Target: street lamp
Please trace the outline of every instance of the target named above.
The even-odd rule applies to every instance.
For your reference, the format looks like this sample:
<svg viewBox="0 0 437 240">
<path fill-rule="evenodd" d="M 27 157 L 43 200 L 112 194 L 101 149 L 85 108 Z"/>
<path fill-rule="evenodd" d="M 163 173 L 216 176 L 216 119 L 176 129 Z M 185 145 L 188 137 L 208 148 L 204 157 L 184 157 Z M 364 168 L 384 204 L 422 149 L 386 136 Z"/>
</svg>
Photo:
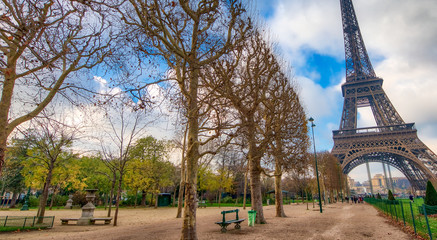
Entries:
<svg viewBox="0 0 437 240">
<path fill-rule="evenodd" d="M 29 206 L 28 205 L 30 193 L 31 188 L 29 186 L 28 191 L 25 197 L 25 202 L 21 209 L 19 210 L 24 211 L 29 210 Z"/>
<path fill-rule="evenodd" d="M 316 149 L 315 142 L 314 131 L 314 127 L 317 126 L 313 123 L 314 121 L 315 120 L 311 117 L 307 120 L 311 122 L 311 126 L 313 139 L 314 150 L 315 162 L 317 181 L 318 190 L 319 200 L 320 213 L 324 212 L 323 211 L 322 209 L 321 196 L 320 189 L 319 178 L 318 167 L 317 160 Z"/>
</svg>

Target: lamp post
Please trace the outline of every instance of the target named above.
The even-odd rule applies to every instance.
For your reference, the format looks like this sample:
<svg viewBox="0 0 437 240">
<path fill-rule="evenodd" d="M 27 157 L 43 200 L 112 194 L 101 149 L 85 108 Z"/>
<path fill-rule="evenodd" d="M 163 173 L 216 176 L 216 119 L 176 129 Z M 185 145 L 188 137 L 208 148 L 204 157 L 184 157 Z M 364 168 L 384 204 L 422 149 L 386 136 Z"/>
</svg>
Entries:
<svg viewBox="0 0 437 240">
<path fill-rule="evenodd" d="M 28 201 L 29 201 L 30 193 L 31 188 L 29 186 L 28 191 L 25 197 L 25 202 L 21 209 L 19 210 L 24 211 L 29 210 Z"/>
<path fill-rule="evenodd" d="M 311 127 L 312 131 L 313 141 L 314 151 L 316 172 L 317 180 L 318 191 L 319 197 L 319 201 L 320 213 L 324 212 L 323 211 L 322 209 L 321 196 L 319 180 L 319 176 L 317 160 L 316 149 L 315 142 L 314 131 L 314 127 L 317 126 L 313 123 L 314 121 L 314 120 L 311 116 L 308 121 L 312 122 L 311 123 Z"/>
</svg>

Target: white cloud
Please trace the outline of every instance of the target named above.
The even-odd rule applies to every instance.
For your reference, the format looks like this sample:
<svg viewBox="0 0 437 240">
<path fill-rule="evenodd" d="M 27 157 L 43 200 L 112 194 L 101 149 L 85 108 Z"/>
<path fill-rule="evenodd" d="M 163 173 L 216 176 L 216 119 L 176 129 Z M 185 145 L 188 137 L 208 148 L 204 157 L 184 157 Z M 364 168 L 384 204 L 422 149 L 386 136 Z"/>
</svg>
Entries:
<svg viewBox="0 0 437 240">
<path fill-rule="evenodd" d="M 342 48 L 343 41 L 342 37 L 340 12 L 338 4 L 334 4 L 330 1 L 306 0 L 295 0 L 289 1 L 282 0 L 277 1 L 273 16 L 267 21 L 272 30 L 274 36 L 276 36 L 282 47 L 292 55 L 291 60 L 294 66 L 301 66 L 305 64 L 305 55 L 309 51 L 315 51 L 320 54 L 327 54 L 335 57 L 341 59 L 344 55 Z"/>
<path fill-rule="evenodd" d="M 437 21 L 437 1 L 431 0 L 388 0 L 384 1 L 372 0 L 355 0 L 353 2 L 366 47 L 377 75 L 384 79 L 383 87 L 394 106 L 406 122 L 416 122 L 419 134 L 419 138 L 435 152 L 437 151 L 437 111 L 435 111 L 437 100 L 437 43 L 437 29 L 434 25 Z M 315 53 L 328 55 L 338 59 L 344 59 L 344 48 L 339 1 L 299 0 L 276 0 L 273 15 L 267 21 L 271 28 L 273 33 L 278 39 L 282 48 L 288 52 L 284 55 L 289 58 L 295 69 L 305 68 L 308 57 Z M 330 86 L 323 89 L 317 82 L 319 77 L 315 73 L 305 76 L 297 76 L 302 87 L 302 98 L 310 114 L 315 116 L 319 115 L 326 118 L 326 126 L 338 125 L 341 116 L 342 100 L 339 104 L 338 98 L 342 99 L 340 86 Z M 368 122 L 369 114 L 362 114 L 361 124 Z M 318 137 L 327 138 L 321 141 L 332 141 L 332 136 L 324 134 Z M 338 91 L 331 89 L 335 87 Z"/>
</svg>

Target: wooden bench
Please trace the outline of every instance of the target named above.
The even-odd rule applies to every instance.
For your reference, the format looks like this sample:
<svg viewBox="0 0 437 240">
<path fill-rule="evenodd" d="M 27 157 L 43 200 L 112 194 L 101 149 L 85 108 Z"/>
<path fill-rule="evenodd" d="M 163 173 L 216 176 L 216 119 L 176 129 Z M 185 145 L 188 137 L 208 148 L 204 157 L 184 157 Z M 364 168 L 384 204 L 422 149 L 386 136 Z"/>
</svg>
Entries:
<svg viewBox="0 0 437 240">
<path fill-rule="evenodd" d="M 227 226 L 233 223 L 235 223 L 235 229 L 239 229 L 241 228 L 240 223 L 244 221 L 246 219 L 239 219 L 238 214 L 239 210 L 238 209 L 234 209 L 236 210 L 222 211 L 221 214 L 223 215 L 223 219 L 221 222 L 217 222 L 215 223 L 221 226 L 221 232 L 224 233 L 227 231 Z M 235 211 L 236 215 L 235 219 L 226 221 L 225 215 L 229 213 L 234 213 Z"/>
<path fill-rule="evenodd" d="M 67 225 L 69 221 L 76 221 L 77 223 L 78 219 L 79 218 L 61 218 L 63 219 L 59 219 L 61 220 L 61 224 L 63 225 Z"/>
<path fill-rule="evenodd" d="M 112 217 L 109 217 L 105 218 L 93 218 L 90 220 L 91 224 L 93 224 L 94 225 L 96 221 L 104 221 L 104 224 L 110 224 L 112 219 Z"/>
</svg>

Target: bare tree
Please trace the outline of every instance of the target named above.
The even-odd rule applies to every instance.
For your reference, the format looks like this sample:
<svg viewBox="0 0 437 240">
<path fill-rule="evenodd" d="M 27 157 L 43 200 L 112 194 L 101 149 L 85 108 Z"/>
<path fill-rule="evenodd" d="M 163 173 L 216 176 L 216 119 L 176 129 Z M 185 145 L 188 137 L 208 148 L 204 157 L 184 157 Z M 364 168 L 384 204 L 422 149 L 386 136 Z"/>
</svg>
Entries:
<svg viewBox="0 0 437 240">
<path fill-rule="evenodd" d="M 288 78 L 284 73 L 279 73 L 270 88 L 269 97 L 263 102 L 266 109 L 266 114 L 270 119 L 269 121 L 272 125 L 273 135 L 272 140 L 269 145 L 269 149 L 268 153 L 273 156 L 274 165 L 275 193 L 276 217 L 285 217 L 285 213 L 283 209 L 282 182 L 283 173 L 301 164 L 305 159 L 309 143 L 307 134 L 306 117 L 304 110 L 300 103 L 299 98 L 297 93 L 290 83 Z"/>
<path fill-rule="evenodd" d="M 211 81 L 210 87 L 229 100 L 234 108 L 237 116 L 240 127 L 240 131 L 248 147 L 248 154 L 247 154 L 250 177 L 250 182 L 252 209 L 257 210 L 256 223 L 266 223 L 262 207 L 261 180 L 261 173 L 263 173 L 263 169 L 261 165 L 261 160 L 267 150 L 270 141 L 272 141 L 272 131 L 271 119 L 267 117 L 263 103 L 268 97 L 270 87 L 280 70 L 273 52 L 273 46 L 265 40 L 258 30 L 254 30 L 248 39 L 230 56 L 213 65 L 214 73 L 211 74 L 210 79 L 216 80 L 216 82 Z"/>
<path fill-rule="evenodd" d="M 216 132 L 204 138 L 200 135 L 199 129 L 203 126 L 200 121 L 202 105 L 199 101 L 200 93 L 200 71 L 207 65 L 213 62 L 234 48 L 237 41 L 241 41 L 241 33 L 245 31 L 244 22 L 241 18 L 244 10 L 238 0 L 219 0 L 215 1 L 205 0 L 188 1 L 184 0 L 174 1 L 163 0 L 145 1 L 132 0 L 117 8 L 122 15 L 122 19 L 136 37 L 129 42 L 147 55 L 157 55 L 163 58 L 169 67 L 175 70 L 175 79 L 184 100 L 184 106 L 188 125 L 186 161 L 185 202 L 181 239 L 197 239 L 196 226 L 196 203 L 197 199 L 196 188 L 198 161 L 202 155 L 199 151 L 200 146 L 218 137 L 220 133 Z"/>
<path fill-rule="evenodd" d="M 105 107 L 105 123 L 110 128 L 104 129 L 103 134 L 101 137 L 101 148 L 100 153 L 103 161 L 110 169 L 113 175 L 113 186 L 117 180 L 116 206 L 113 225 L 116 226 L 117 224 L 119 205 L 121 199 L 122 185 L 123 179 L 128 161 L 130 160 L 130 152 L 134 146 L 135 140 L 142 136 L 145 132 L 145 128 L 150 124 L 145 115 L 147 110 L 137 110 L 136 105 L 128 99 L 118 99 L 122 101 Z M 107 214 L 110 215 L 110 207 Z M 115 177 L 119 178 L 115 181 Z M 112 189 L 110 199 L 112 197 Z"/>
<path fill-rule="evenodd" d="M 3 0 L 0 12 L 0 82 L 1 86 L 0 115 L 0 174 L 4 162 L 7 139 L 17 126 L 35 117 L 54 99 L 55 95 L 59 92 L 70 98 L 67 94 L 75 91 L 82 87 L 79 82 L 72 79 L 72 73 L 92 68 L 103 61 L 111 53 L 109 49 L 110 37 L 105 33 L 109 26 L 104 16 L 94 9 L 81 3 L 81 1 L 43 0 Z"/>
</svg>

